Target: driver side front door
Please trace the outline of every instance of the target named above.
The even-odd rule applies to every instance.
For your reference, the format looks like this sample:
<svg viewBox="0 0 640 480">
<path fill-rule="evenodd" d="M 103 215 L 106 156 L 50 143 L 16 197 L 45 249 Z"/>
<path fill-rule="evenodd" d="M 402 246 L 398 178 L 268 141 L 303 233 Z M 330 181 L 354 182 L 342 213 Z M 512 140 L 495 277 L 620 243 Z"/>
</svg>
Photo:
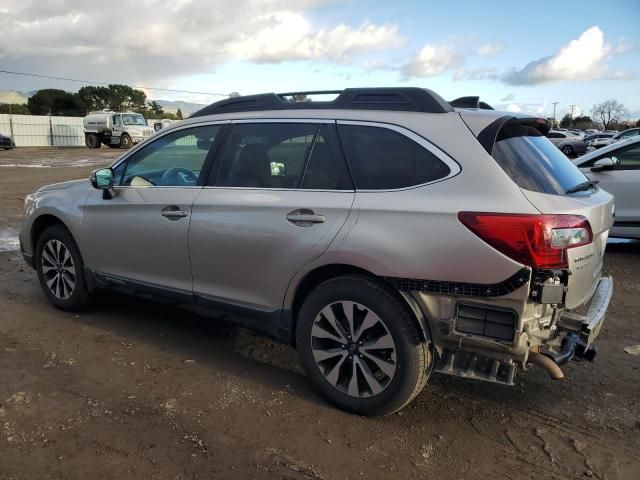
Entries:
<svg viewBox="0 0 640 480">
<path fill-rule="evenodd" d="M 200 190 L 200 176 L 210 155 L 217 145 L 215 141 L 222 128 L 221 124 L 183 128 L 161 136 L 133 153 L 114 169 L 115 183 L 113 198 L 104 199 L 101 191 L 92 190 L 86 200 L 85 209 L 84 234 L 88 252 L 86 263 L 102 281 L 124 284 L 141 284 L 152 287 L 156 286 L 190 294 L 192 289 L 191 270 L 188 247 L 188 232 L 193 201 Z"/>
</svg>

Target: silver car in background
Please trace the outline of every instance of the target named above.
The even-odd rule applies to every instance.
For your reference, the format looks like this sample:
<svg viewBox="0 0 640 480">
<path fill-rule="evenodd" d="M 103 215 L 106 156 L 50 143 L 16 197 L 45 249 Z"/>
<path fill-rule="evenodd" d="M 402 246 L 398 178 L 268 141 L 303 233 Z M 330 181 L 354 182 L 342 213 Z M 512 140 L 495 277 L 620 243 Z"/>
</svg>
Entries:
<svg viewBox="0 0 640 480">
<path fill-rule="evenodd" d="M 588 178 L 598 182 L 598 186 L 614 195 L 616 204 L 615 221 L 609 235 L 613 236 L 640 239 L 640 136 L 634 136 L 627 140 L 615 143 L 587 154 L 574 162 L 583 171 Z"/>
<path fill-rule="evenodd" d="M 562 378 L 561 365 L 573 358 L 594 359 L 593 343 L 601 330 L 612 291 L 612 280 L 601 276 L 604 252 L 613 219 L 613 197 L 594 184 L 545 137 L 549 127 L 544 119 L 494 110 L 474 96 L 447 102 L 432 91 L 416 88 L 375 88 L 333 92 L 336 100 L 294 103 L 292 94 L 268 94 L 230 98 L 211 105 L 130 150 L 108 168 L 94 171 L 89 179 L 49 185 L 28 196 L 20 238 L 24 259 L 36 269 L 43 292 L 57 308 L 81 310 L 101 288 L 149 296 L 205 314 L 237 322 L 295 346 L 311 383 L 325 399 L 343 409 L 365 415 L 383 415 L 399 410 L 420 392 L 432 371 L 512 386 L 517 372 L 537 364 L 555 378 Z"/>
<path fill-rule="evenodd" d="M 583 139 L 583 138 L 569 131 L 565 132 L 554 130 L 550 130 L 547 135 L 548 139 L 562 151 L 566 156 L 571 157 L 584 154 L 587 149 L 587 144 Z"/>
</svg>

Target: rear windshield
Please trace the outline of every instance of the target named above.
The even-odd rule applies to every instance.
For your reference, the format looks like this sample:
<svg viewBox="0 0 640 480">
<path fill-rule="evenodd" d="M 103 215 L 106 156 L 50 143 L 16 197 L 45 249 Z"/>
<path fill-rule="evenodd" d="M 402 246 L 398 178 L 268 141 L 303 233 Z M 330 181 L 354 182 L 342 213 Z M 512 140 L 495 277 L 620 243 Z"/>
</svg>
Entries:
<svg viewBox="0 0 640 480">
<path fill-rule="evenodd" d="M 502 127 L 492 151 L 492 156 L 503 169 L 519 187 L 528 190 L 548 194 L 565 195 L 568 190 L 588 180 L 583 173 L 552 143 L 534 126 L 521 123 L 511 123 Z"/>
</svg>

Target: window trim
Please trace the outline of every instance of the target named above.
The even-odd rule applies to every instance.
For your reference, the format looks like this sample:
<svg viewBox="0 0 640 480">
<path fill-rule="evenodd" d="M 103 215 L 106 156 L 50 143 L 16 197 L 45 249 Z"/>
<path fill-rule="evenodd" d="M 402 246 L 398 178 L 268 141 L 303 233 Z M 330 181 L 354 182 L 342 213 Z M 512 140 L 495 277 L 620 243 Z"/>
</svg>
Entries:
<svg viewBox="0 0 640 480">
<path fill-rule="evenodd" d="M 205 121 L 184 125 L 180 125 L 173 128 L 160 130 L 146 141 L 142 142 L 111 164 L 109 168 L 115 169 L 124 163 L 129 161 L 131 157 L 150 145 L 151 145 L 165 136 L 182 130 L 210 126 L 221 126 L 220 131 L 207 153 L 202 169 L 201 174 L 196 185 L 192 186 L 183 186 L 153 185 L 142 187 L 138 187 L 127 185 L 113 185 L 115 189 L 166 188 L 175 188 L 202 189 L 209 175 L 221 144 L 225 140 L 230 120 L 222 120 L 220 121 Z"/>
<path fill-rule="evenodd" d="M 202 188 L 207 189 L 240 190 L 249 191 L 253 190 L 266 191 L 281 191 L 312 192 L 355 193 L 355 188 L 347 162 L 342 151 L 341 145 L 335 145 L 341 152 L 341 157 L 349 174 L 351 182 L 352 188 L 348 189 L 314 189 L 302 188 L 302 182 L 299 188 L 281 187 L 276 188 L 258 187 L 250 187 L 228 186 L 216 185 L 217 177 L 220 166 L 222 154 L 228 146 L 228 135 L 225 135 L 222 145 L 218 147 L 215 159 L 209 171 L 208 178 L 206 179 Z M 300 123 L 320 125 L 324 124 L 333 126 L 334 142 L 340 142 L 336 127 L 336 119 L 318 118 L 265 118 L 250 118 L 234 119 L 228 120 L 229 126 L 225 133 L 230 133 L 233 129 L 233 125 L 238 124 L 277 123 Z M 304 181 L 304 172 L 301 180 Z"/>
<path fill-rule="evenodd" d="M 445 152 L 423 137 L 409 129 L 398 125 L 383 122 L 365 121 L 341 120 L 335 120 L 338 127 L 338 135 L 340 135 L 339 128 L 340 125 L 368 126 L 372 127 L 383 128 L 394 131 L 408 138 L 427 150 L 434 155 L 449 167 L 450 172 L 447 176 L 427 182 L 410 186 L 392 189 L 359 189 L 354 186 L 356 192 L 370 193 L 387 192 L 393 192 L 409 190 L 420 188 L 447 180 L 456 176 L 461 172 L 461 167 L 456 161 Z M 348 158 L 347 160 L 347 166 L 349 166 Z"/>
</svg>

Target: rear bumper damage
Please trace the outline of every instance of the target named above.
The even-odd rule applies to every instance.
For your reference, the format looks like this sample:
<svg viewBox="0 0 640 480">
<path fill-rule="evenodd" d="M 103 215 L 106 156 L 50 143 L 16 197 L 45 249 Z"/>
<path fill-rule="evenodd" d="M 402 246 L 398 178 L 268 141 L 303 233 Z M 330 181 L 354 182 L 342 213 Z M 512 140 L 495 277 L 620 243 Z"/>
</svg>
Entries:
<svg viewBox="0 0 640 480">
<path fill-rule="evenodd" d="M 547 279 L 545 283 L 559 291 L 560 295 L 541 294 L 540 286 L 533 278 L 512 292 L 503 296 L 473 299 L 413 291 L 411 296 L 418 304 L 429 324 L 428 336 L 435 348 L 437 355 L 435 370 L 441 373 L 497 383 L 513 385 L 518 368 L 525 370 L 532 365 L 543 367 L 555 380 L 564 377 L 560 366 L 573 359 L 593 360 L 596 352 L 594 342 L 602 328 L 613 291 L 613 281 L 611 277 L 602 277 L 589 301 L 576 310 L 565 310 L 563 300 L 566 284 L 561 280 Z"/>
</svg>

